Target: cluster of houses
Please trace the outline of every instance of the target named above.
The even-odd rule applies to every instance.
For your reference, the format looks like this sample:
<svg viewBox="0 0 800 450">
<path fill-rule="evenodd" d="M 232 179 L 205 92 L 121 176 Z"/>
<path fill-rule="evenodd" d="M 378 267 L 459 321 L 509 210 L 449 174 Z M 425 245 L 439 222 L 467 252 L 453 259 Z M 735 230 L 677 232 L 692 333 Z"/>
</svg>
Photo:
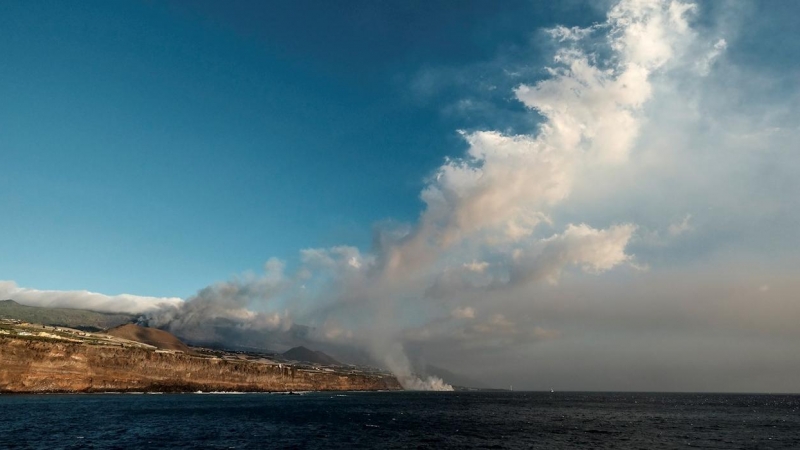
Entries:
<svg viewBox="0 0 800 450">
<path fill-rule="evenodd" d="M 41 338 L 74 343 L 86 343 L 98 345 L 111 345 L 124 347 L 128 343 L 133 346 L 146 346 L 146 344 L 125 341 L 108 335 L 91 333 L 75 329 L 53 326 L 34 324 L 29 323 L 21 320 L 9 318 L 0 318 L 0 335 L 5 335 L 13 337 L 32 338 Z"/>
</svg>

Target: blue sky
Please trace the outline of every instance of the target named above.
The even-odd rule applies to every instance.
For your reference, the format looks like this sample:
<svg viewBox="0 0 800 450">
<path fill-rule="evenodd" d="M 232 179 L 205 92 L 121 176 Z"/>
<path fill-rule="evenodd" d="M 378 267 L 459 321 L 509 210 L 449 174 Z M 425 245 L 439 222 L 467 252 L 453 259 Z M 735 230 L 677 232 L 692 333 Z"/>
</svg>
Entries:
<svg viewBox="0 0 800 450">
<path fill-rule="evenodd" d="M 458 67 L 493 58 L 499 48 L 527 43 L 538 24 L 548 25 L 558 17 L 588 8 L 537 11 L 525 2 L 463 3 L 458 9 L 446 2 L 389 3 L 356 1 L 343 8 L 324 2 L 239 2 L 229 7 L 217 2 L 89 2 L 73 5 L 56 2 L 4 2 L 0 16 L 0 50 L 5 60 L 0 82 L 3 169 L 0 206 L 6 212 L 0 236 L 0 274 L 21 284 L 53 289 L 77 289 L 186 297 L 209 281 L 259 267 L 267 257 L 293 258 L 299 248 L 339 244 L 369 246 L 371 223 L 381 219 L 413 220 L 422 208 L 417 196 L 423 181 L 448 156 L 464 151 L 454 129 L 471 125 L 460 118 L 442 116 L 440 105 L 414 94 L 409 86 L 423 67 Z"/>
<path fill-rule="evenodd" d="M 800 34 L 795 24 L 800 8 L 797 2 L 634 0 L 590 2 L 574 1 L 278 2 L 2 2 L 0 17 L 0 294 L 30 304 L 70 306 L 148 314 L 149 324 L 212 342 L 218 329 L 237 324 L 224 338 L 274 348 L 302 343 L 344 354 L 361 351 L 403 377 L 421 359 L 482 379 L 535 388 L 677 390 L 799 390 L 795 346 L 797 337 L 800 193 L 800 121 Z M 298 335 L 296 324 L 312 327 Z"/>
</svg>

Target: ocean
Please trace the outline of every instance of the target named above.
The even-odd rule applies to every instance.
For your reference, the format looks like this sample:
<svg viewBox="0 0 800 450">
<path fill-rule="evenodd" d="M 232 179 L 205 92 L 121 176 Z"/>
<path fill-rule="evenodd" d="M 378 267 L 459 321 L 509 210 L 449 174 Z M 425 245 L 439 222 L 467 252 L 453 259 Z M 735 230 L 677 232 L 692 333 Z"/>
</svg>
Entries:
<svg viewBox="0 0 800 450">
<path fill-rule="evenodd" d="M 19 449 L 138 448 L 218 448 L 222 449 L 291 448 L 364 448 L 611 449 L 709 448 L 720 449 L 800 449 L 800 396 L 792 395 L 524 392 L 361 392 L 341 393 L 317 392 L 300 395 L 259 394 L 168 394 L 0 395 L 0 448 Z"/>
</svg>

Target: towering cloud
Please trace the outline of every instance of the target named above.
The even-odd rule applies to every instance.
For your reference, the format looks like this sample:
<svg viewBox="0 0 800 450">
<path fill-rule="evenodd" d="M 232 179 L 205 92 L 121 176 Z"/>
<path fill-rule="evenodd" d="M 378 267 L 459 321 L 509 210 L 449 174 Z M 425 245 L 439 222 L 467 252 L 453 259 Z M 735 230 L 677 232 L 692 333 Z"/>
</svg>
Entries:
<svg viewBox="0 0 800 450">
<path fill-rule="evenodd" d="M 366 254 L 353 247 L 302 250 L 300 267 L 290 275 L 269 270 L 263 278 L 236 281 L 210 286 L 179 307 L 151 316 L 151 323 L 185 334 L 208 326 L 209 322 L 224 318 L 243 331 L 251 327 L 288 330 L 286 323 L 290 320 L 311 326 L 306 338 L 334 344 L 364 347 L 374 359 L 393 369 L 412 388 L 436 387 L 438 383 L 415 380 L 403 346 L 435 337 L 448 339 L 455 345 L 473 345 L 477 339 L 503 343 L 557 338 L 559 332 L 534 325 L 525 330 L 492 309 L 497 306 L 479 299 L 540 282 L 557 283 L 563 271 L 573 267 L 594 275 L 622 265 L 633 265 L 634 256 L 625 251 L 637 228 L 631 223 L 616 223 L 604 228 L 587 223 L 566 223 L 559 233 L 553 214 L 569 197 L 582 176 L 625 164 L 639 135 L 644 118 L 643 107 L 653 94 L 650 77 L 678 57 L 694 36 L 686 20 L 696 7 L 680 2 L 623 0 L 611 9 L 606 22 L 584 29 L 558 27 L 549 31 L 559 45 L 549 77 L 534 84 L 520 84 L 513 92 L 518 100 L 543 120 L 534 135 L 509 135 L 495 130 L 461 132 L 469 147 L 464 157 L 447 159 L 420 194 L 426 206 L 416 225 L 384 226 L 377 229 L 374 249 Z"/>
</svg>

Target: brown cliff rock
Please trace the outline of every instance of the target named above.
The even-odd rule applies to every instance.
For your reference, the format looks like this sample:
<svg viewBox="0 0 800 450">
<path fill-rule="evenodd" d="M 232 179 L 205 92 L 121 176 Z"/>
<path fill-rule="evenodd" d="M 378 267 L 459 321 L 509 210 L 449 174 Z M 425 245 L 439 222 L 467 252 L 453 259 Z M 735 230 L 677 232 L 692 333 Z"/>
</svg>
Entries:
<svg viewBox="0 0 800 450">
<path fill-rule="evenodd" d="M 234 391 L 251 392 L 341 390 L 400 390 L 400 386 L 395 377 L 379 374 L 323 371 L 276 364 L 266 364 L 250 361 L 238 361 L 145 349 L 42 340 L 13 338 L 0 335 L 0 393 L 134 392 L 157 392 Z"/>
</svg>

